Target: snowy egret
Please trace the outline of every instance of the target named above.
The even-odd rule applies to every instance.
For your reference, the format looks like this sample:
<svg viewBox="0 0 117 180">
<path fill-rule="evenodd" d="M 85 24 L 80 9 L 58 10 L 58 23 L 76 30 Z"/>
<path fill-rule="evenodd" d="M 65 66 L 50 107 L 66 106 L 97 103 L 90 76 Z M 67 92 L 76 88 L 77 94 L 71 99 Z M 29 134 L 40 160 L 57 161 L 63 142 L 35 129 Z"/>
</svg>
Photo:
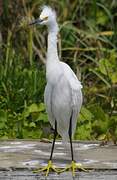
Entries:
<svg viewBox="0 0 117 180">
<path fill-rule="evenodd" d="M 48 46 L 47 51 L 46 72 L 47 84 L 45 89 L 44 98 L 49 120 L 52 126 L 55 130 L 54 134 L 54 138 L 52 146 L 50 158 L 47 166 L 41 169 L 40 171 L 42 171 L 46 170 L 46 177 L 48 174 L 50 169 L 55 170 L 53 171 L 60 172 L 55 167 L 52 162 L 52 158 L 54 147 L 56 136 L 58 131 L 64 142 L 70 140 L 71 154 L 71 165 L 70 165 L 64 170 L 71 169 L 74 177 L 75 173 L 75 169 L 80 168 L 82 169 L 81 165 L 76 163 L 75 163 L 73 154 L 72 137 L 75 131 L 76 127 L 77 119 L 82 103 L 82 92 L 81 90 L 82 86 L 80 82 L 70 67 L 65 63 L 60 61 L 58 56 L 57 47 L 57 36 L 59 28 L 56 19 L 56 15 L 55 11 L 51 9 L 52 8 L 48 6 L 44 6 L 41 13 L 39 18 L 30 23 L 30 25 L 36 24 L 45 25 L 48 27 Z"/>
</svg>

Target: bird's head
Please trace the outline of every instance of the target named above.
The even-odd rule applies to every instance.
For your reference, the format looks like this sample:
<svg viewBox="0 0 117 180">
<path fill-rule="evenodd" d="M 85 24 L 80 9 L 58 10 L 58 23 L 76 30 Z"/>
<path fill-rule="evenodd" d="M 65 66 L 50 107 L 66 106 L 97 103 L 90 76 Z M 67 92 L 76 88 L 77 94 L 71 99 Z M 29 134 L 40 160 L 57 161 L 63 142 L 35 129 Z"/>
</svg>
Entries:
<svg viewBox="0 0 117 180">
<path fill-rule="evenodd" d="M 30 23 L 30 25 L 38 24 L 43 25 L 47 25 L 48 26 L 52 24 L 54 24 L 52 23 L 56 21 L 56 15 L 55 11 L 50 8 L 52 7 L 47 6 L 43 6 L 42 9 L 42 11 L 38 19 L 35 20 Z"/>
</svg>

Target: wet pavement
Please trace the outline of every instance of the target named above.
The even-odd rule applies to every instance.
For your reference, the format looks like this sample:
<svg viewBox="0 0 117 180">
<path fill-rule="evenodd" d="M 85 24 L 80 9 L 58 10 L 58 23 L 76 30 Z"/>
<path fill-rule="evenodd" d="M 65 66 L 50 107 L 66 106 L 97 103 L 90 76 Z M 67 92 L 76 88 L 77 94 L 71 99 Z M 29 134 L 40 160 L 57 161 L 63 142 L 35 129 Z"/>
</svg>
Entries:
<svg viewBox="0 0 117 180">
<path fill-rule="evenodd" d="M 50 155 L 51 147 L 51 143 L 49 142 L 42 142 L 33 140 L 27 140 L 20 141 L 22 140 L 16 141 L 17 140 L 12 141 L 8 140 L 10 141 L 0 141 L 0 180 L 4 179 L 7 180 L 7 179 L 14 180 L 30 180 L 45 179 L 45 177 L 41 174 L 33 174 L 32 170 L 42 166 L 47 165 L 48 160 Z M 111 144 L 104 146 L 101 147 L 99 142 L 84 142 L 76 141 L 73 143 L 74 149 L 74 155 L 76 162 L 80 163 L 91 171 L 87 172 L 76 172 L 76 176 L 74 179 L 85 180 L 93 179 L 95 180 L 99 179 L 106 180 L 117 180 L 117 146 Z M 58 166 L 63 168 L 68 164 L 70 164 L 71 160 L 70 151 L 70 147 L 69 143 L 64 146 L 60 141 L 57 141 L 55 146 L 55 150 L 53 156 L 53 163 Z M 58 179 L 63 179 L 67 180 L 72 179 L 72 175 L 71 172 L 66 172 L 59 175 L 55 173 L 50 173 L 49 177 L 47 178 L 48 180 L 53 179 L 51 180 Z"/>
</svg>

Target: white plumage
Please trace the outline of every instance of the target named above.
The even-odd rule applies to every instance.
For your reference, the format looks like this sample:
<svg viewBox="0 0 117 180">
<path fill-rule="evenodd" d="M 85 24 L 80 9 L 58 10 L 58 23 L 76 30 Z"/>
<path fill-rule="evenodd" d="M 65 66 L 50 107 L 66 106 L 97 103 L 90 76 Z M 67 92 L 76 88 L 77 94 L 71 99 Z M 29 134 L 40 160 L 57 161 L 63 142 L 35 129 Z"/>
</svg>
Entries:
<svg viewBox="0 0 117 180">
<path fill-rule="evenodd" d="M 62 137 L 64 141 L 68 141 L 69 137 L 68 130 L 69 132 L 70 118 L 72 114 L 72 134 L 73 136 L 76 126 L 77 119 L 82 103 L 82 98 L 81 85 L 78 81 L 69 67 L 65 64 L 60 63 L 61 70 L 61 74 L 57 77 L 54 78 L 56 78 L 56 82 L 55 84 L 51 84 L 48 80 L 45 90 L 45 102 L 50 122 L 54 129 L 55 127 L 55 119 L 57 122 L 57 130 L 58 132 Z M 70 76 L 70 80 L 69 78 Z"/>
<path fill-rule="evenodd" d="M 74 134 L 76 126 L 78 115 L 81 108 L 82 102 L 82 92 L 81 90 L 82 86 L 80 82 L 70 67 L 65 63 L 60 61 L 58 56 L 57 47 L 57 43 L 58 25 L 56 19 L 56 13 L 50 7 L 46 6 L 44 6 L 40 15 L 39 19 L 38 19 L 31 23 L 32 24 L 39 24 L 46 25 L 48 28 L 48 46 L 47 51 L 46 72 L 47 84 L 46 86 L 44 95 L 44 99 L 48 115 L 51 124 L 55 129 L 55 120 L 57 123 L 57 131 L 61 136 L 64 141 L 68 141 L 69 137 L 70 133 L 69 135 L 70 120 L 71 118 L 72 124 L 71 123 L 72 131 L 72 135 Z"/>
<path fill-rule="evenodd" d="M 48 46 L 47 55 L 46 72 L 47 84 L 45 90 L 44 97 L 47 111 L 50 122 L 54 129 L 55 127 L 55 119 L 57 122 L 57 130 L 63 139 L 65 141 L 69 139 L 69 133 L 68 135 L 70 120 L 71 115 L 72 117 L 72 134 L 73 136 L 75 130 L 79 111 L 80 111 L 82 103 L 82 94 L 81 90 L 82 86 L 80 82 L 72 70 L 67 64 L 60 61 L 59 60 L 57 50 L 57 42 L 58 26 L 56 21 L 56 17 L 55 13 L 50 7 L 44 6 L 43 10 L 40 16 L 40 19 L 46 17 L 48 17 L 45 22 L 43 20 L 42 24 L 46 24 L 48 28 Z"/>
</svg>

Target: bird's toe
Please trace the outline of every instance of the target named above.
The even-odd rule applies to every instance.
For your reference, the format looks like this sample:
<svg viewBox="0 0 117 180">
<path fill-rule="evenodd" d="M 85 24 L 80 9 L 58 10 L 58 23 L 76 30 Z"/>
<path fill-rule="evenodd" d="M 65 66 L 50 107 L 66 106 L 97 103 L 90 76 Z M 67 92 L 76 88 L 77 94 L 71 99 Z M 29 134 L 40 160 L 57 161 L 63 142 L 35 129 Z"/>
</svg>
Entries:
<svg viewBox="0 0 117 180">
<path fill-rule="evenodd" d="M 88 170 L 83 167 L 81 163 L 77 163 L 74 161 L 72 161 L 70 165 L 68 165 L 63 169 L 59 170 L 59 174 L 60 173 L 67 171 L 72 171 L 72 175 L 74 178 L 76 170 L 84 171 L 87 172 Z"/>
<path fill-rule="evenodd" d="M 45 174 L 47 177 L 50 171 L 55 171 L 53 172 L 59 173 L 59 172 L 56 167 L 57 166 L 54 166 L 51 160 L 49 160 L 47 166 L 43 167 L 33 171 L 34 173 L 45 172 L 46 170 L 46 174 Z"/>
</svg>

